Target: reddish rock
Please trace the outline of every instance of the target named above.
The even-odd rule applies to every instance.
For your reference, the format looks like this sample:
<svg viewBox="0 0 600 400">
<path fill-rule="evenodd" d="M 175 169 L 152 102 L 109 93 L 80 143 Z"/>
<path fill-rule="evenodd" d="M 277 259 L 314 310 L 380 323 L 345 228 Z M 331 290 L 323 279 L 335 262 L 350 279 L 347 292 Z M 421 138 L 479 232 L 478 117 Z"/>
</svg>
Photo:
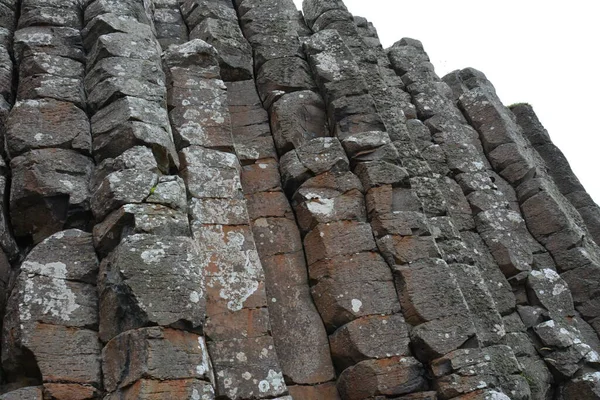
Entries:
<svg viewBox="0 0 600 400">
<path fill-rule="evenodd" d="M 253 221 L 252 228 L 257 248 L 261 256 L 268 256 L 278 254 L 293 253 L 302 250 L 302 242 L 295 221 L 285 218 L 259 218 Z"/>
<path fill-rule="evenodd" d="M 252 219 L 257 219 L 261 217 L 277 217 L 281 218 L 294 219 L 292 210 L 287 198 L 283 192 L 261 192 L 245 196 L 249 214 Z"/>
<path fill-rule="evenodd" d="M 258 160 L 253 164 L 244 165 L 242 171 L 242 182 L 243 190 L 246 195 L 259 192 L 272 191 L 279 191 L 281 187 L 281 180 L 277 162 L 274 158 Z"/>
<path fill-rule="evenodd" d="M 101 395 L 101 391 L 93 386 L 87 385 L 82 385 L 58 383 L 45 383 L 43 387 L 44 396 L 53 399 L 85 400 L 93 400 L 98 399 Z"/>
<path fill-rule="evenodd" d="M 107 400 L 177 400 L 186 398 L 202 400 L 214 400 L 214 389 L 210 383 L 196 379 L 189 379 L 167 380 L 166 381 L 147 379 L 142 379 L 137 381 L 132 385 L 107 395 L 104 399 Z"/>
<path fill-rule="evenodd" d="M 52 148 L 60 148 L 76 150 L 85 154 L 89 154 L 91 150 L 90 122 L 84 112 L 71 103 L 49 99 L 41 100 L 26 100 L 17 102 L 11 112 L 7 122 L 6 142 L 9 155 L 13 157 L 33 149 Z"/>
<path fill-rule="evenodd" d="M 203 337 L 183 331 L 154 327 L 127 331 L 108 342 L 102 351 L 102 367 L 104 378 L 104 387 L 110 392 L 126 387 L 143 378 L 165 381 L 180 379 L 199 379 L 207 381 L 212 375 L 212 369 Z"/>
<path fill-rule="evenodd" d="M 320 224 L 307 234 L 304 240 L 304 245 L 307 250 L 307 260 L 309 265 L 321 260 L 335 257 L 341 255 L 349 255 L 367 251 L 375 250 L 376 246 L 373 237 L 370 226 L 365 223 L 346 221 L 341 221 L 325 224 Z"/>
<path fill-rule="evenodd" d="M 238 311 L 218 313 L 210 313 L 205 323 L 204 330 L 206 336 L 212 340 L 217 340 L 240 339 L 261 337 L 269 334 L 271 328 L 269 323 L 270 319 L 269 313 L 266 307 L 248 309 L 245 308 Z"/>
<path fill-rule="evenodd" d="M 288 386 L 289 392 L 293 399 L 304 400 L 312 399 L 333 400 L 341 400 L 335 382 L 322 383 L 324 384 L 307 386 L 295 385 Z"/>
<path fill-rule="evenodd" d="M 209 348 L 215 372 L 217 391 L 217 396 L 226 396 L 232 399 L 240 399 L 256 397 L 276 396 L 284 394 L 287 390 L 285 382 L 278 363 L 272 338 L 268 336 L 258 337 L 259 338 L 230 340 L 209 343 Z"/>
<path fill-rule="evenodd" d="M 317 282 L 312 288 L 313 298 L 327 329 L 331 331 L 361 316 L 379 314 L 392 314 L 400 311 L 400 306 L 389 267 L 377 253 L 357 253 L 349 257 L 344 255 L 321 261 L 310 266 L 309 271 L 311 280 Z"/>
<path fill-rule="evenodd" d="M 408 347 L 410 340 L 408 334 L 408 328 L 401 314 L 384 316 L 368 316 L 357 319 L 337 329 L 330 337 L 331 351 L 338 370 L 342 370 L 364 360 L 371 359 L 377 359 L 411 354 Z"/>
<path fill-rule="evenodd" d="M 341 374 L 338 380 L 337 387 L 342 398 L 350 400 L 357 399 L 363 399 L 378 395 L 391 396 L 396 396 L 413 392 L 427 389 L 427 382 L 424 376 L 425 372 L 423 367 L 418 361 L 411 357 L 393 357 L 379 360 L 369 360 L 363 361 L 354 366 L 347 369 Z"/>
</svg>

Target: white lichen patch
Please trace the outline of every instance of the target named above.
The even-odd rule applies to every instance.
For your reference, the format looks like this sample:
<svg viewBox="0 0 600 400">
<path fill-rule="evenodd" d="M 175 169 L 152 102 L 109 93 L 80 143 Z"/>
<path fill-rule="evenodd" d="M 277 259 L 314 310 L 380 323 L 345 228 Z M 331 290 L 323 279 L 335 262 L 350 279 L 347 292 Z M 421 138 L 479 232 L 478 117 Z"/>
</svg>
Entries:
<svg viewBox="0 0 600 400">
<path fill-rule="evenodd" d="M 363 304 L 362 301 L 361 301 L 357 299 L 353 299 L 351 300 L 352 310 L 355 314 L 356 313 L 360 312 L 360 310 Z"/>
<path fill-rule="evenodd" d="M 220 298 L 227 301 L 227 307 L 232 311 L 238 311 L 242 309 L 246 300 L 255 293 L 264 277 L 261 263 L 254 245 L 247 246 L 244 234 L 238 231 L 230 231 L 225 233 L 222 226 L 206 228 L 202 227 L 194 233 L 197 238 L 204 256 L 202 261 L 204 265 L 203 270 L 217 270 L 207 277 L 207 287 L 218 288 Z"/>
<path fill-rule="evenodd" d="M 281 372 L 276 372 L 270 369 L 266 378 L 258 383 L 258 388 L 261 393 L 265 393 L 270 391 L 274 394 L 281 393 L 284 388 L 285 390 L 285 385 L 283 376 Z"/>
<path fill-rule="evenodd" d="M 196 366 L 196 372 L 201 378 L 208 374 L 210 370 L 210 366 L 209 362 L 208 353 L 205 342 L 203 337 L 198 337 L 198 347 L 201 351 L 202 355 L 201 363 Z"/>
<path fill-rule="evenodd" d="M 308 210 L 312 213 L 323 216 L 331 216 L 334 211 L 335 200 L 331 199 L 323 198 L 315 194 L 308 194 L 307 196 L 314 200 L 306 202 Z"/>
<path fill-rule="evenodd" d="M 41 278 L 33 277 L 25 280 L 23 296 L 23 304 L 20 305 L 20 315 L 21 321 L 27 321 L 35 317 L 38 318 L 46 315 L 60 319 L 63 321 L 70 321 L 72 313 L 80 307 L 77 302 L 75 293 L 69 288 L 64 279 L 50 278 Z"/>
<path fill-rule="evenodd" d="M 44 264 L 38 262 L 32 261 L 24 261 L 21 266 L 22 271 L 32 274 L 41 275 L 54 278 L 65 279 L 67 278 L 67 267 L 65 263 L 59 262 L 52 262 Z"/>
</svg>

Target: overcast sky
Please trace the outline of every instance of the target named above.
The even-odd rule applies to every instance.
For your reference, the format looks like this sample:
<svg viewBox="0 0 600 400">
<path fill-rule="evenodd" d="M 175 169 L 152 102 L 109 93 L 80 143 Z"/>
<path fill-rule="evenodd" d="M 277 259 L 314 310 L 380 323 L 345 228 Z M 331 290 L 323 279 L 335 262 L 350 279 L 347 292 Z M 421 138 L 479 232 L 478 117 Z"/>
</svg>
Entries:
<svg viewBox="0 0 600 400">
<path fill-rule="evenodd" d="M 455 69 L 473 67 L 482 71 L 494 85 L 504 104 L 526 102 L 531 104 L 556 145 L 566 154 L 574 171 L 596 202 L 600 203 L 600 124 L 594 121 L 596 116 L 600 116 L 600 53 L 598 43 L 600 39 L 600 0 L 572 0 L 568 2 L 553 0 L 513 0 L 493 1 L 471 0 L 344 0 L 351 13 L 365 17 L 375 24 L 384 48 L 405 36 L 421 40 L 440 77 Z M 302 0 L 294 0 L 300 10 Z"/>
</svg>

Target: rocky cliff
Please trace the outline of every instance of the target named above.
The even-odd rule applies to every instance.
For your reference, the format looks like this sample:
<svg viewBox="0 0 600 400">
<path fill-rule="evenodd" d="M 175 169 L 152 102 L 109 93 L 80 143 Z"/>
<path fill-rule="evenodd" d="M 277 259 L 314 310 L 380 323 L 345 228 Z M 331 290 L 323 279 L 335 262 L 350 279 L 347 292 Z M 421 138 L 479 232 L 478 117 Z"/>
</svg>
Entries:
<svg viewBox="0 0 600 400">
<path fill-rule="evenodd" d="M 341 0 L 305 0 L 301 14 L 290 0 L 0 0 L 0 131 L 2 138 L 0 169 L 0 309 L 2 320 L 0 399 L 5 400 L 345 399 L 600 400 L 600 209 L 588 195 L 528 104 L 505 108 L 483 73 L 469 68 L 438 77 L 420 41 L 405 38 L 384 51 L 370 22 L 349 13 Z"/>
</svg>

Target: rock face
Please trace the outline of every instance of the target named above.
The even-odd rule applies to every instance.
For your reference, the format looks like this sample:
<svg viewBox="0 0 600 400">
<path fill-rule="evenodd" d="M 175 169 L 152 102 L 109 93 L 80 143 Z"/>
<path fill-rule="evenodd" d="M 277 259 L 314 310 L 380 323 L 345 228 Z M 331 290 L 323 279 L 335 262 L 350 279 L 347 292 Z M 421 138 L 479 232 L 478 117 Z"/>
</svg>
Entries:
<svg viewBox="0 0 600 400">
<path fill-rule="evenodd" d="M 486 399 L 547 400 L 600 399 L 600 210 L 584 189 L 528 104 L 504 107 L 484 73 L 469 68 L 438 77 L 420 41 L 404 38 L 384 51 L 372 23 L 350 14 L 341 0 L 304 0 L 302 15 L 290 0 L 0 0 L 0 294 L 1 340 L 0 399 L 107 400 L 191 400 Z"/>
</svg>

